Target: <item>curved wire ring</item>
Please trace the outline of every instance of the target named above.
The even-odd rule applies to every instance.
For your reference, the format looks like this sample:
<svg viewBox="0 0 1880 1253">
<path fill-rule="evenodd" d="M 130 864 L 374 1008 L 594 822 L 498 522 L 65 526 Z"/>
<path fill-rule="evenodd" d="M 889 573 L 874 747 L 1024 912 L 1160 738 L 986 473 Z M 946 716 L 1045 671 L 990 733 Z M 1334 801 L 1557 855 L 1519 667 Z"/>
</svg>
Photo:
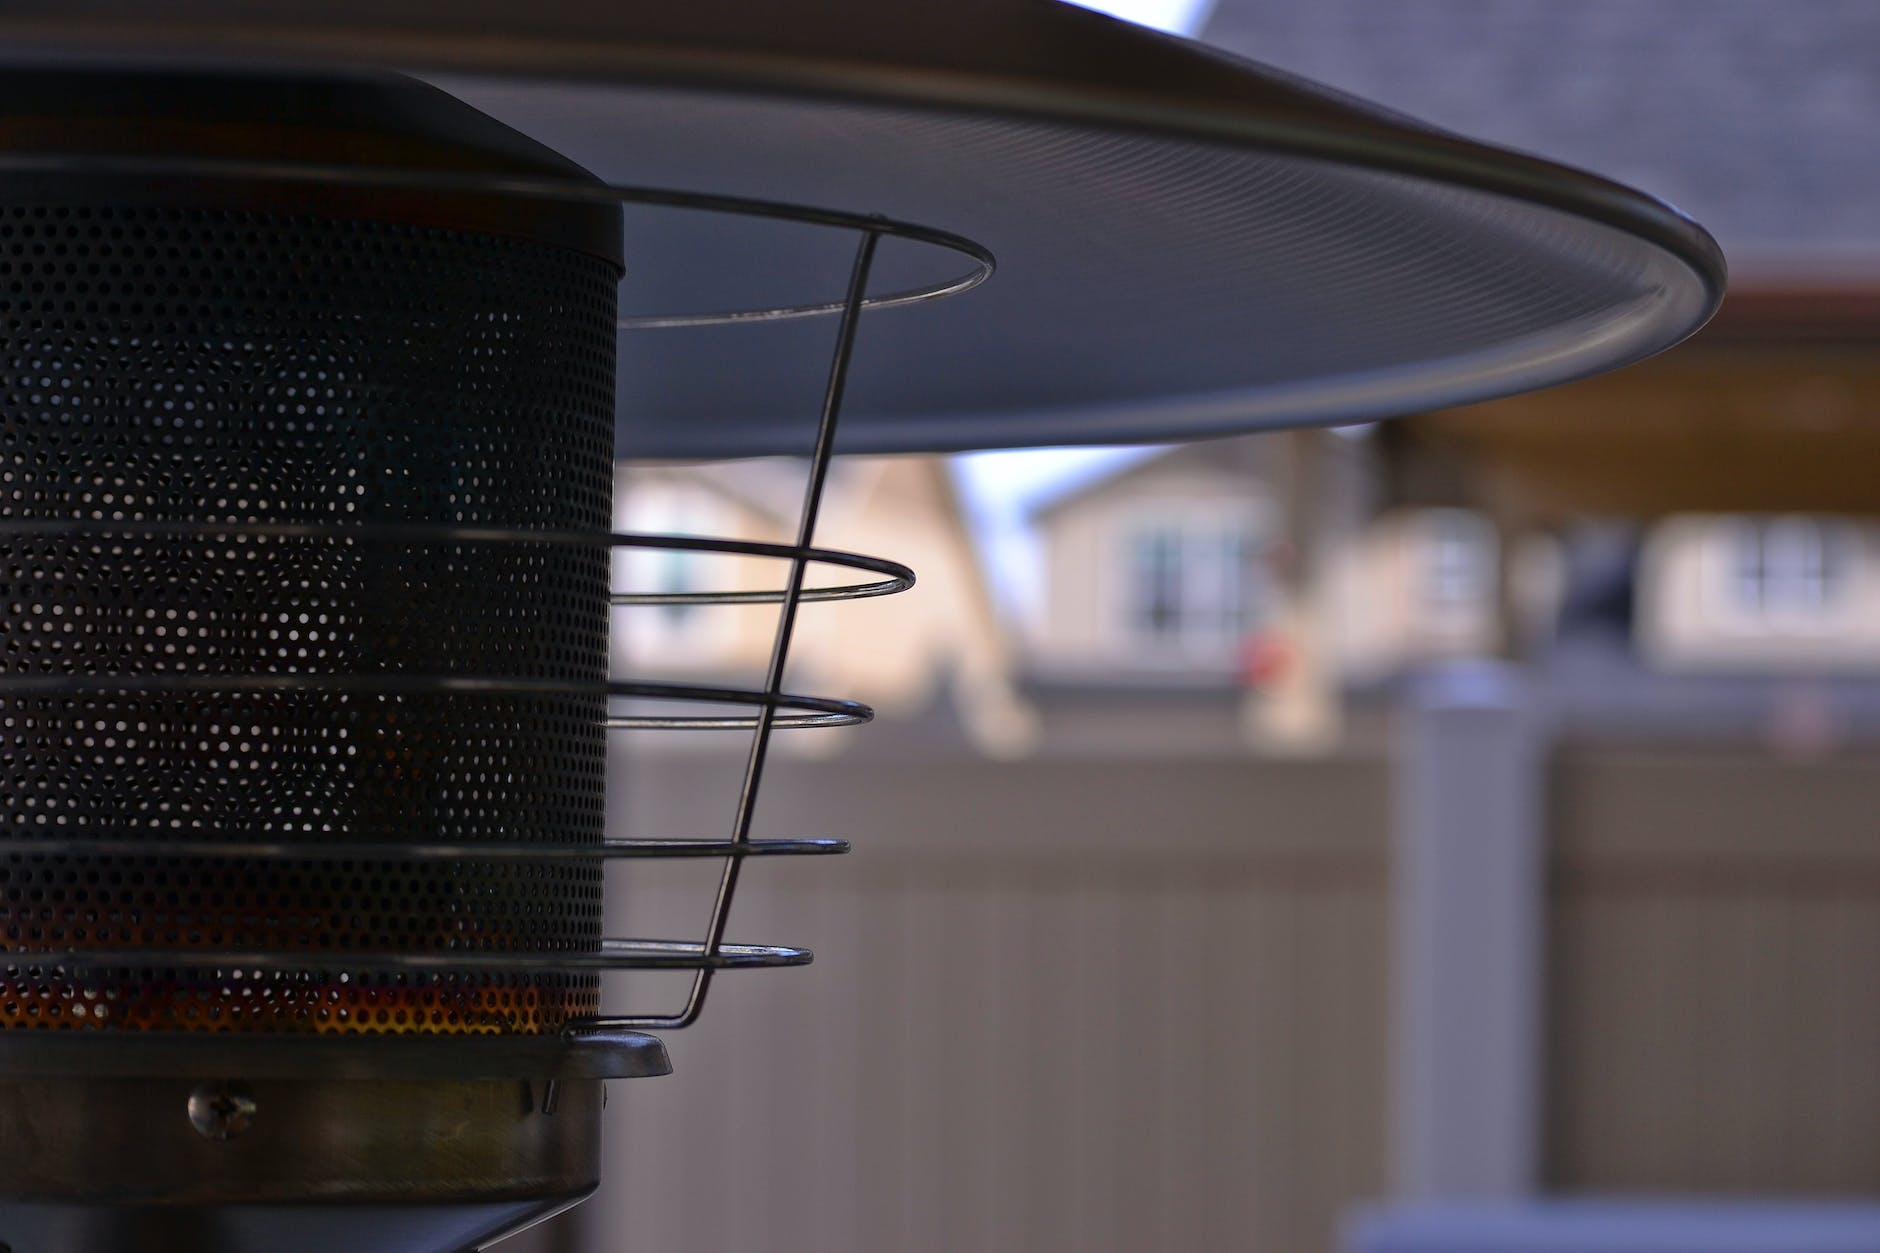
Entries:
<svg viewBox="0 0 1880 1253">
<path fill-rule="evenodd" d="M 912 588 L 917 580 L 911 568 L 887 559 L 839 550 L 775 543 L 694 536 L 525 529 L 443 524 L 233 523 L 154 520 L 77 519 L 0 519 L 0 537 L 50 538 L 112 536 L 131 538 L 263 538 L 340 540 L 382 544 L 419 543 L 557 545 L 706 553 L 823 565 L 884 576 L 870 581 L 802 589 L 798 603 L 826 603 L 894 595 Z M 607 601 L 612 606 L 778 604 L 786 599 L 785 589 L 656 593 L 611 593 Z"/>
<path fill-rule="evenodd" d="M 164 178 L 251 180 L 519 197 L 568 203 L 649 205 L 861 231 L 941 248 L 972 261 L 971 269 L 945 279 L 862 299 L 860 308 L 867 310 L 906 306 L 963 293 L 990 279 L 996 264 L 993 254 L 981 244 L 954 233 L 883 217 L 749 198 L 584 181 L 245 159 L 101 156 L 86 154 L 0 153 L 0 172 L 95 175 L 145 179 Z M 617 329 L 660 329 L 785 320 L 841 314 L 848 302 L 841 300 L 747 309 L 629 316 L 617 319 Z"/>
<path fill-rule="evenodd" d="M 743 730 L 765 724 L 778 729 L 854 726 L 872 721 L 873 709 L 858 701 L 666 682 L 587 682 L 547 679 L 388 674 L 271 674 L 233 675 L 158 673 L 154 674 L 0 675 L 0 697 L 135 693 L 237 693 L 295 691 L 368 695 L 433 695 L 597 696 L 752 706 L 772 711 L 769 716 L 661 715 L 608 715 L 601 724 L 608 729 L 666 729 Z"/>
<path fill-rule="evenodd" d="M 607 938 L 592 949 L 576 951 L 517 950 L 417 952 L 335 949 L 315 951 L 262 950 L 108 949 L 38 952 L 22 951 L 0 952 L 0 967 L 31 972 L 51 969 L 74 972 L 100 968 L 147 970 L 217 970 L 236 980 L 250 973 L 337 971 L 342 977 L 361 974 L 522 972 L 527 973 L 571 973 L 639 970 L 716 970 L 808 965 L 814 958 L 810 950 L 791 946 L 719 944 L 714 953 L 701 943 L 658 939 Z"/>
</svg>

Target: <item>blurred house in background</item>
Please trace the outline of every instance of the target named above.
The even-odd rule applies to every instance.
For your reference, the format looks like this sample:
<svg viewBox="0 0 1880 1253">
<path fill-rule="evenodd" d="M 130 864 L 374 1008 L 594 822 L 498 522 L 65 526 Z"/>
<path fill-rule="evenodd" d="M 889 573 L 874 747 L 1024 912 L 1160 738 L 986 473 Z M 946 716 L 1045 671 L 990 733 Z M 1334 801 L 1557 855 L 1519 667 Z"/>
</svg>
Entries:
<svg viewBox="0 0 1880 1253">
<path fill-rule="evenodd" d="M 1397 508 L 1376 518 L 1346 560 L 1333 563 L 1324 592 L 1330 606 L 1324 620 L 1347 692 L 1356 694 L 1389 683 L 1408 672 L 1448 660 L 1497 655 L 1502 645 L 1501 566 L 1498 534 L 1480 513 L 1454 508 Z"/>
<path fill-rule="evenodd" d="M 1723 315 L 1692 343 L 1605 379 L 1359 430 L 1258 436 L 1162 452 L 1072 489 L 1035 512 L 1043 569 L 1037 620 L 1003 620 L 942 462 L 877 458 L 838 465 L 818 542 L 905 559 L 922 581 L 909 598 L 805 609 L 797 689 L 864 698 L 882 710 L 877 727 L 819 738 L 776 770 L 757 815 L 764 833 L 851 836 L 857 851 L 836 867 L 753 864 L 731 930 L 814 946 L 816 966 L 776 982 L 723 979 L 705 1026 L 672 1039 L 676 1075 L 614 1093 L 618 1182 L 561 1237 L 581 1253 L 617 1248 L 624 1232 L 661 1253 L 1260 1249 L 1279 1253 L 1714 1250 L 1725 1233 L 1753 1253 L 1880 1248 L 1880 844 L 1870 819 L 1880 801 L 1880 11 L 1863 0 L 1512 0 L 1508 3 L 1218 0 L 1206 37 L 1461 130 L 1578 162 L 1679 200 L 1721 234 L 1737 274 Z M 787 537 L 798 490 L 786 464 L 635 468 L 621 491 L 630 529 Z M 621 611 L 621 670 L 748 681 L 768 657 L 769 611 Z M 623 736 L 619 824 L 636 833 L 677 834 L 702 797 L 733 795 L 742 744 L 707 734 L 690 753 Z M 703 898 L 637 871 L 610 899 L 633 933 L 699 933 Z M 751 562 L 625 558 L 615 578 L 640 587 L 771 586 L 782 570 Z"/>
<path fill-rule="evenodd" d="M 617 529 L 629 532 L 786 543 L 792 536 L 803 474 L 765 462 L 728 462 L 710 466 L 623 464 L 616 472 Z M 722 678 L 760 670 L 769 655 L 773 625 L 758 614 L 679 603 L 648 607 L 620 617 L 612 633 L 613 665 L 619 672 L 663 676 L 677 673 Z M 714 590 L 750 592 L 781 586 L 783 564 L 754 557 L 630 548 L 613 553 L 612 586 L 637 592 L 685 595 Z"/>
<path fill-rule="evenodd" d="M 1042 744 L 1057 751 L 1141 750 L 1150 741 L 1166 752 L 1206 751 L 1239 741 L 1255 752 L 1331 752 L 1350 734 L 1382 734 L 1376 726 L 1351 730 L 1346 698 L 1389 684 L 1419 666 L 1447 658 L 1492 654 L 1499 643 L 1496 536 L 1482 517 L 1460 509 L 1375 510 L 1378 464 L 1365 431 L 1260 434 L 1163 450 L 1046 502 L 1033 516 L 1043 552 L 1044 593 L 1039 620 L 1025 636 L 1022 688 L 1041 714 Z"/>
<path fill-rule="evenodd" d="M 1806 1250 L 1880 1247 L 1880 1160 L 1861 1128 L 1880 1124 L 1880 862 L 1867 816 L 1880 793 L 1873 647 L 1860 617 L 1876 491 L 1880 323 L 1880 12 L 1862 4 L 1466 4 L 1437 0 L 1380 10 L 1340 2 L 1302 10 L 1251 0 L 1217 10 L 1217 37 L 1460 129 L 1576 161 L 1665 192 L 1716 230 L 1733 260 L 1732 292 L 1715 324 L 1686 346 L 1604 379 L 1379 428 L 1385 507 L 1464 508 L 1492 522 L 1501 556 L 1502 651 L 1520 665 L 1484 687 L 1411 690 L 1395 777 L 1391 1203 L 1352 1229 L 1351 1246 L 1372 1253 L 1526 1249 Z M 1837 1199 L 1853 1208 L 1774 1206 L 1801 1197 Z M 1670 1205 L 1699 1195 L 1735 1206 Z"/>
<path fill-rule="evenodd" d="M 1201 682 L 1234 687 L 1243 676 L 1247 641 L 1272 627 L 1285 591 L 1282 568 L 1289 544 L 1284 508 L 1288 483 L 1282 440 L 1245 437 L 1164 450 L 1045 503 L 1032 520 L 1043 541 L 1045 573 L 1042 620 L 1026 647 L 1026 668 L 1035 675 L 1176 685 Z M 1355 531 L 1358 518 L 1340 518 L 1344 531 Z"/>
<path fill-rule="evenodd" d="M 1637 642 L 1643 656 L 1657 668 L 1692 672 L 1867 675 L 1880 672 L 1880 525 L 1841 517 L 1792 514 L 1788 515 L 1676 515 L 1654 527 L 1640 560 Z"/>
<path fill-rule="evenodd" d="M 1352 547 L 1365 524 L 1365 462 L 1355 452 L 1320 458 L 1318 438 L 1246 437 L 1164 450 L 1045 502 L 1032 519 L 1042 544 L 1043 599 L 1022 653 L 1023 690 L 1039 716 L 1043 752 L 1209 752 L 1244 740 L 1260 746 L 1323 748 L 1336 738 L 1339 722 L 1336 680 L 1316 645 L 1314 580 L 1320 558 Z"/>
<path fill-rule="evenodd" d="M 794 690 L 864 694 L 888 725 L 912 722 L 911 734 L 998 757 L 1026 751 L 1034 739 L 1033 717 L 1014 695 L 1009 632 L 996 613 L 944 462 L 931 457 L 870 457 L 839 460 L 824 494 L 815 542 L 825 549 L 888 554 L 917 570 L 918 583 L 912 594 L 808 610 L 791 655 Z M 784 458 L 736 462 L 622 465 L 616 486 L 620 528 L 632 532 L 726 538 L 777 544 L 794 542 L 804 486 L 803 466 Z M 736 686 L 753 684 L 769 661 L 776 624 L 775 606 L 699 606 L 679 604 L 617 609 L 613 634 L 615 667 L 622 672 Z M 781 587 L 788 570 L 784 562 L 757 557 L 626 549 L 615 554 L 614 586 L 639 592 L 759 591 Z M 801 751 L 836 752 L 874 738 L 835 734 L 787 741 Z M 830 567 L 812 567 L 806 576 L 811 587 L 862 577 Z"/>
<path fill-rule="evenodd" d="M 837 755 L 783 768 L 761 815 L 768 829 L 861 836 L 848 866 L 754 871 L 745 925 L 811 942 L 823 958 L 787 996 L 726 981 L 723 1027 L 680 1040 L 680 1077 L 629 1091 L 627 1220 L 668 1248 L 1334 1248 L 1343 1217 L 1392 1190 L 1431 1201 L 1556 1195 L 1872 1196 L 1880 1185 L 1869 1129 L 1880 1116 L 1880 847 L 1867 828 L 1880 770 L 1846 750 L 1874 729 L 1873 524 L 1848 513 L 1799 512 L 1822 485 L 1771 470 L 1768 497 L 1742 494 L 1687 457 L 1621 459 L 1576 483 L 1522 457 L 1528 425 L 1477 411 L 1424 416 L 1367 434 L 1292 433 L 1172 450 L 1085 484 L 1037 512 L 1047 574 L 1039 623 L 999 623 L 941 462 L 857 461 L 832 485 L 826 544 L 914 553 L 931 600 L 922 616 L 865 622 L 875 604 L 812 609 L 801 688 L 877 699 L 882 726 L 799 743 Z M 791 465 L 633 470 L 630 525 L 786 534 Z M 631 664 L 700 677 L 748 675 L 767 657 L 769 614 L 719 634 L 653 606 L 622 615 Z M 703 795 L 731 793 L 738 748 L 708 739 L 688 762 L 623 756 L 628 826 L 664 831 Z M 1419 1203 L 1353 1228 L 1376 1249 L 1465 1247 Z M 620 899 L 635 927 L 696 930 L 701 900 L 642 877 Z M 1644 1207 L 1621 1213 L 1588 1250 L 1669 1224 L 1698 1243 L 1744 1215 Z M 719 1160 L 775 1181 L 701 1220 L 685 1181 Z M 1490 688 L 1429 702 L 1422 677 L 1472 657 L 1516 661 Z M 1624 376 L 1640 388 L 1591 399 L 1649 430 L 1664 399 L 1649 364 Z M 1389 1006 L 1419 1000 L 1447 1028 L 1412 1058 Z M 1268 710 L 1305 692 L 1335 733 L 1289 738 Z M 1444 979 L 1456 948 L 1524 956 L 1493 978 Z M 631 585 L 697 589 L 704 570 L 624 569 Z M 1466 873 L 1417 877 L 1403 867 L 1460 843 Z M 1448 1091 L 1434 1118 L 1400 1109 L 1406 1089 Z M 709 1095 L 681 1087 L 690 1066 L 740 1078 Z M 1501 1060 L 1526 1077 L 1503 1091 L 1470 1092 L 1523 1035 Z M 779 572 L 738 560 L 728 586 L 765 587 Z M 1478 872 L 1513 852 L 1533 869 L 1484 885 Z M 1421 948 L 1391 918 L 1441 918 Z M 1819 389 L 1830 355 L 1803 355 L 1797 372 Z M 1737 339 L 1667 357 L 1740 356 Z M 1159 1025 L 1148 1043 L 1117 1033 L 1147 1014 Z M 1711 438 L 1701 423 L 1668 443 L 1679 450 Z"/>
<path fill-rule="evenodd" d="M 1689 344 L 1608 378 L 1465 410 L 1419 416 L 1382 430 L 1388 496 L 1405 503 L 1473 509 L 1492 520 L 1501 538 L 1507 647 L 1545 683 L 1562 729 L 1638 741 L 1762 744 L 1794 751 L 1816 751 L 1880 737 L 1880 644 L 1865 606 L 1874 577 L 1874 528 L 1880 497 L 1866 470 L 1880 450 L 1874 419 L 1880 396 L 1872 345 L 1880 341 L 1880 278 L 1861 288 L 1857 267 L 1829 288 L 1809 289 L 1767 277 L 1742 279 L 1715 323 Z"/>
</svg>

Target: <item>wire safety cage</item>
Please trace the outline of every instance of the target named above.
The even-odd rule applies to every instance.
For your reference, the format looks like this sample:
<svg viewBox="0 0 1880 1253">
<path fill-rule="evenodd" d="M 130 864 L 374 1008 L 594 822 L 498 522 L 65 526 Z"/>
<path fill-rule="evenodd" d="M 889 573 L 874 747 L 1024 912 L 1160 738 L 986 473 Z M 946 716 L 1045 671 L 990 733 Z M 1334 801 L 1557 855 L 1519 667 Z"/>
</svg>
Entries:
<svg viewBox="0 0 1880 1253">
<path fill-rule="evenodd" d="M 670 1012 L 601 1012 L 568 1018 L 558 1031 L 563 1042 L 607 1047 L 645 1030 L 684 1028 L 698 1019 L 719 970 L 802 965 L 812 960 L 806 948 L 727 941 L 730 913 L 745 861 L 754 858 L 840 854 L 849 848 L 841 838 L 759 837 L 753 819 L 775 732 L 865 724 L 873 711 L 858 701 L 787 692 L 783 686 L 801 606 L 893 595 L 914 585 L 914 572 L 893 560 L 817 547 L 814 540 L 862 314 L 965 293 L 991 276 L 995 261 L 985 247 L 946 232 L 886 218 L 730 197 L 571 181 L 256 161 L 12 154 L 0 157 L 0 173 L 87 174 L 162 180 L 260 180 L 436 194 L 496 194 L 555 202 L 628 204 L 774 220 L 850 233 L 855 239 L 842 299 L 753 308 L 618 317 L 618 330 L 648 335 L 671 329 L 827 317 L 835 327 L 793 543 L 769 543 L 732 539 L 478 525 L 190 522 L 112 516 L 0 519 L 0 542 L 41 541 L 107 545 L 158 541 L 205 544 L 319 543 L 359 550 L 426 545 L 536 552 L 648 550 L 721 555 L 774 562 L 782 567 L 780 585 L 754 591 L 608 591 L 608 606 L 778 606 L 761 685 L 747 688 L 630 680 L 595 683 L 498 674 L 318 673 L 300 669 L 251 674 L 54 672 L 0 674 L 0 700 L 131 694 L 303 693 L 393 696 L 571 697 L 650 701 L 695 707 L 687 713 L 607 712 L 606 730 L 738 730 L 750 732 L 731 828 L 722 838 L 610 836 L 596 841 L 282 839 L 264 830 L 155 835 L 84 834 L 56 841 L 56 854 L 73 858 L 187 858 L 228 864 L 517 862 L 592 867 L 617 861 L 718 859 L 722 864 L 701 940 L 605 937 L 580 948 L 466 946 L 427 951 L 348 946 L 342 951 L 265 948 L 92 947 L 62 951 L 0 939 L 0 961 L 10 978 L 81 980 L 102 971 L 154 973 L 211 970 L 229 986 L 276 976 L 322 977 L 332 971 L 403 978 L 516 974 L 587 976 L 609 971 L 676 970 L 693 973 L 684 1001 Z M 881 293 L 869 291 L 879 249 L 889 239 L 952 253 L 965 264 L 937 281 Z M 0 836 L 0 857 L 44 855 L 49 845 L 38 837 Z M 812 566 L 840 571 L 836 581 L 811 583 Z"/>
</svg>

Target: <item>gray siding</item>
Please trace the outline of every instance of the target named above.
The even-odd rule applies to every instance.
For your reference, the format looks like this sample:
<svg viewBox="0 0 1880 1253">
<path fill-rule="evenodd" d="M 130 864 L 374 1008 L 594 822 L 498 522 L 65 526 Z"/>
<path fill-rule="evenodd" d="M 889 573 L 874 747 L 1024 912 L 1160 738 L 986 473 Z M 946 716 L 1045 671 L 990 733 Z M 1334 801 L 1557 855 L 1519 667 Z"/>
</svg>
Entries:
<svg viewBox="0 0 1880 1253">
<path fill-rule="evenodd" d="M 870 769 L 790 764 L 766 806 L 767 830 L 809 831 L 828 796 L 842 796 L 840 832 L 858 836 L 858 852 L 842 861 L 751 866 L 733 937 L 809 942 L 820 955 L 810 970 L 726 977 L 701 1027 L 673 1038 L 674 1077 L 615 1086 L 608 1191 L 590 1214 L 591 1248 L 678 1253 L 1212 1249 L 1331 1250 L 1338 1214 L 1381 1188 L 1384 1050 L 1383 771 L 1373 762 L 1283 767 L 1228 761 L 1162 767 L 947 764 Z M 634 809 L 655 826 L 680 814 L 684 793 L 712 786 L 689 766 L 642 779 Z M 625 911 L 650 921 L 663 903 L 628 901 Z"/>
<path fill-rule="evenodd" d="M 820 957 L 809 970 L 726 975 L 700 1027 L 672 1036 L 673 1077 L 614 1085 L 604 1193 L 583 1211 L 581 1253 L 879 1253 L 883 1250 L 1263 1250 L 1330 1253 L 1339 1214 L 1384 1192 L 1387 965 L 1387 774 L 1382 761 L 864 761 L 782 762 L 759 817 L 765 832 L 849 834 L 858 848 L 848 859 L 751 865 L 731 938 L 809 943 Z M 1880 1186 L 1880 847 L 1869 816 L 1880 769 L 1853 759 L 1804 763 L 1720 751 L 1685 754 L 1566 750 L 1554 762 L 1546 1186 L 1553 1191 L 1875 1195 Z M 627 771 L 620 817 L 641 833 L 690 834 L 728 807 L 732 765 L 698 758 Z M 640 874 L 618 900 L 617 928 L 636 934 L 696 933 L 700 902 Z"/>
<path fill-rule="evenodd" d="M 1873 1195 L 1880 1192 L 1880 837 L 1874 826 L 1875 767 L 1855 760 L 1797 763 L 1730 755 L 1624 757 L 1581 753 L 1562 760 L 1557 771 L 1556 841 L 1550 1175 L 1559 1190 L 1725 1194 Z"/>
</svg>

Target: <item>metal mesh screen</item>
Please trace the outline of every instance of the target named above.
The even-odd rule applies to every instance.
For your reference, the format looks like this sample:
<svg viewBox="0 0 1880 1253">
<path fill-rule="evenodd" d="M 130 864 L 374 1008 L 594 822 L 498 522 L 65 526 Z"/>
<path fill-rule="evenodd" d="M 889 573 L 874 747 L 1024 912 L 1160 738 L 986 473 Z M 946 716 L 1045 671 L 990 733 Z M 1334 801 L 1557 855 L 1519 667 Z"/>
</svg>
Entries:
<svg viewBox="0 0 1880 1253">
<path fill-rule="evenodd" d="M 17 519 L 318 525 L 314 535 L 0 535 L 0 675 L 277 676 L 307 680 L 260 691 L 98 690 L 0 698 L 0 829 L 47 847 L 0 858 L 0 1027 L 335 1032 L 539 1032 L 597 1008 L 593 976 L 504 973 L 349 974 L 346 951 L 591 950 L 600 928 L 599 864 L 564 860 L 363 861 L 74 856 L 59 843 L 80 838 L 583 842 L 602 836 L 604 700 L 598 695 L 344 688 L 346 676 L 491 677 L 598 683 L 605 677 L 606 552 L 595 548 L 372 540 L 370 527 L 477 524 L 511 529 L 606 529 L 611 485 L 616 274 L 605 260 L 526 240 L 379 221 L 171 207 L 0 204 L 0 514 Z M 331 952 L 330 967 L 297 973 L 229 969 L 75 972 L 32 965 L 32 953 L 142 947 Z"/>
</svg>

